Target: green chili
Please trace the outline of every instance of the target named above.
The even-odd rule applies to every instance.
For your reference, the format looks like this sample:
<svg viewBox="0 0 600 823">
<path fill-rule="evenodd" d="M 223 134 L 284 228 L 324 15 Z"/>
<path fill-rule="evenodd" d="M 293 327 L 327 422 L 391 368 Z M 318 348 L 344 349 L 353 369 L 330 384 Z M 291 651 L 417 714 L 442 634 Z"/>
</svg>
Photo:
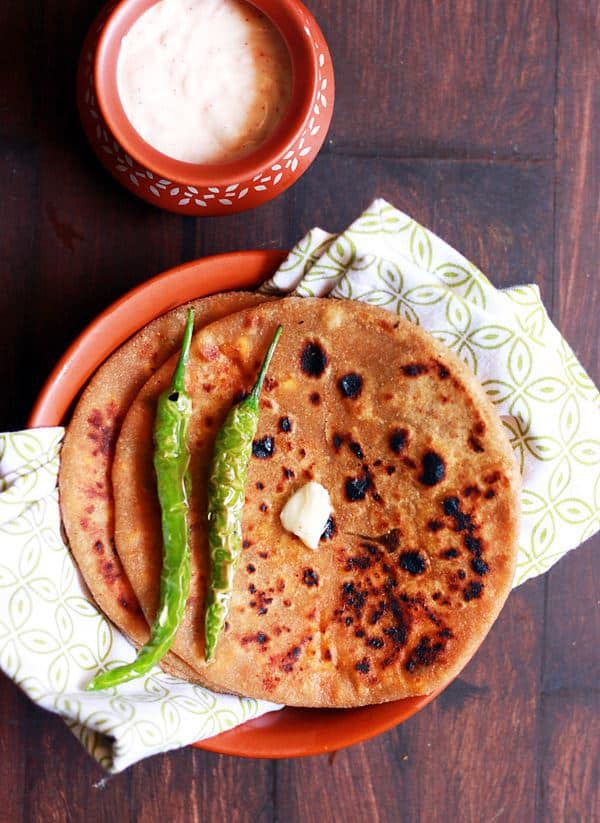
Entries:
<svg viewBox="0 0 600 823">
<path fill-rule="evenodd" d="M 249 461 L 252 453 L 252 444 L 258 426 L 259 408 L 258 401 L 266 373 L 282 330 L 279 325 L 268 349 L 255 384 L 250 394 L 230 410 L 216 438 L 208 488 L 208 537 L 211 566 L 205 618 L 205 657 L 208 662 L 214 658 L 215 649 L 229 609 L 232 592 L 235 569 L 241 552 L 242 536 L 241 523 Z"/>
<path fill-rule="evenodd" d="M 169 389 L 159 396 L 154 428 L 154 465 L 162 519 L 163 561 L 160 582 L 160 599 L 158 611 L 151 629 L 149 640 L 139 651 L 135 661 L 97 675 L 86 688 L 94 691 L 116 686 L 146 673 L 159 662 L 171 646 L 182 619 L 189 592 L 190 576 L 190 549 L 188 515 L 188 503 L 190 487 L 188 429 L 192 408 L 191 398 L 184 388 L 184 381 L 193 331 L 194 313 L 191 309 L 188 314 L 181 352 Z"/>
</svg>

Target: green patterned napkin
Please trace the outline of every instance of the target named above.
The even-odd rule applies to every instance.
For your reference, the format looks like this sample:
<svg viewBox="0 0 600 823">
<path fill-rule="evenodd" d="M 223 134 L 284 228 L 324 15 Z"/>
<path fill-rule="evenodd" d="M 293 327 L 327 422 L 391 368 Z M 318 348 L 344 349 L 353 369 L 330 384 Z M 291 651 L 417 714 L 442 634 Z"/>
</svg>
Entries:
<svg viewBox="0 0 600 823">
<path fill-rule="evenodd" d="M 134 649 L 92 603 L 61 535 L 57 482 L 60 445 L 65 431 L 61 428 L 47 428 L 0 435 L 0 668 L 38 704 L 60 715 L 94 758 L 109 771 L 116 772 L 147 756 L 210 737 L 279 707 L 265 702 L 217 694 L 163 673 L 157 666 L 148 676 L 103 693 L 87 693 L 83 689 L 98 669 L 134 659 Z"/>
<path fill-rule="evenodd" d="M 548 319 L 536 286 L 524 286 L 497 291 L 478 269 L 425 228 L 380 199 L 339 237 L 315 228 L 297 244 L 275 276 L 262 288 L 269 293 L 358 299 L 387 308 L 428 329 L 465 360 L 479 378 L 501 414 L 523 474 L 523 515 L 516 585 L 550 568 L 557 560 L 600 528 L 600 460 L 598 392 L 565 341 Z M 216 694 L 155 670 L 149 676 L 101 694 L 83 692 L 83 687 L 100 668 L 133 659 L 134 649 L 92 604 L 61 535 L 56 479 L 63 428 L 0 434 L 0 667 L 38 704 L 61 715 L 89 752 L 110 771 L 119 771 L 141 758 L 206 738 L 279 707 L 268 703 Z"/>
<path fill-rule="evenodd" d="M 274 277 L 261 288 L 267 293 L 354 299 L 385 308 L 423 326 L 462 358 L 477 376 L 501 415 L 523 475 L 522 520 L 515 586 L 543 572 L 600 529 L 600 420 L 598 391 L 546 313 L 537 286 L 529 285 L 499 290 L 469 261 L 424 227 L 383 200 L 376 200 L 343 234 L 336 236 L 317 228 L 309 232 L 292 251 Z"/>
</svg>

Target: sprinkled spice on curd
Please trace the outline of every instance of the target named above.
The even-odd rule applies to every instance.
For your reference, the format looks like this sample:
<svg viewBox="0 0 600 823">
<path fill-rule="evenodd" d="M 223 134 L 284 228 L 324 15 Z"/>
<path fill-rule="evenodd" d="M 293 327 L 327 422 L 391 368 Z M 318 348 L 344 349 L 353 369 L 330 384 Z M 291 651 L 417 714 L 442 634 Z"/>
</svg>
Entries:
<svg viewBox="0 0 600 823">
<path fill-rule="evenodd" d="M 118 92 L 127 117 L 140 136 L 154 148 L 175 159 L 195 163 L 228 162 L 248 155 L 267 139 L 279 122 L 289 102 L 292 82 L 291 63 L 285 42 L 273 24 L 253 6 L 241 0 L 161 0 L 138 19 L 122 41 L 117 68 Z"/>
</svg>

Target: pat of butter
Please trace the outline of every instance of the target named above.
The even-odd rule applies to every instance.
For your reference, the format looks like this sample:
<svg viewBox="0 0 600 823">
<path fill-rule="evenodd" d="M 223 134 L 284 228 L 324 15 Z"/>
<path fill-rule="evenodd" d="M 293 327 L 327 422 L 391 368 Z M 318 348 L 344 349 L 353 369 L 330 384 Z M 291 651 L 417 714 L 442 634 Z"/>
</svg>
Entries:
<svg viewBox="0 0 600 823">
<path fill-rule="evenodd" d="M 319 482 L 311 481 L 295 492 L 285 505 L 281 512 L 280 519 L 284 528 L 297 536 L 311 549 L 317 549 L 320 538 L 325 528 L 332 511 L 329 493 Z"/>
</svg>

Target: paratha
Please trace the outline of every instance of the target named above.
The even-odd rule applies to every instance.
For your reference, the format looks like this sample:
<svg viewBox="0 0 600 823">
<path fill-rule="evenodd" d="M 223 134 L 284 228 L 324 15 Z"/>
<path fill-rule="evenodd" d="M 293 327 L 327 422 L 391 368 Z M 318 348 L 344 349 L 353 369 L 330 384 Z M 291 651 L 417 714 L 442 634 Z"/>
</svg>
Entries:
<svg viewBox="0 0 600 823">
<path fill-rule="evenodd" d="M 102 365 L 92 378 L 75 409 L 67 429 L 61 453 L 59 484 L 62 520 L 71 550 L 92 596 L 106 615 L 138 646 L 148 638 L 148 625 L 132 588 L 122 567 L 114 542 L 114 519 L 112 490 L 110 479 L 115 446 L 121 422 L 131 402 L 150 376 L 179 348 L 188 306 L 195 309 L 195 329 L 239 310 L 263 302 L 267 298 L 251 293 L 233 292 L 196 300 L 162 315 L 128 341 Z M 198 679 L 193 671 L 170 656 L 171 670 L 189 679 Z"/>
<path fill-rule="evenodd" d="M 192 579 L 189 603 L 172 649 L 215 688 L 296 706 L 351 707 L 429 693 L 459 672 L 491 626 L 508 595 L 515 568 L 519 511 L 519 474 L 501 422 L 474 376 L 457 357 L 423 330 L 383 310 L 350 301 L 286 298 L 234 314 L 202 329 L 193 340 L 186 381 L 194 405 L 190 434 L 192 480 Z M 206 537 L 206 480 L 215 436 L 230 406 L 251 384 L 277 324 L 285 328 L 269 370 L 260 405 L 260 421 L 249 470 L 243 519 L 244 552 L 236 574 L 231 608 L 214 663 L 205 664 L 203 647 L 204 607 L 209 566 Z M 174 358 L 149 380 L 129 409 L 118 440 L 113 472 L 118 553 L 148 621 L 157 609 L 161 559 L 160 522 L 152 471 L 152 427 L 156 398 L 171 380 Z M 334 513 L 316 552 L 281 527 L 279 512 L 294 490 L 313 478 L 330 491 Z"/>
</svg>

